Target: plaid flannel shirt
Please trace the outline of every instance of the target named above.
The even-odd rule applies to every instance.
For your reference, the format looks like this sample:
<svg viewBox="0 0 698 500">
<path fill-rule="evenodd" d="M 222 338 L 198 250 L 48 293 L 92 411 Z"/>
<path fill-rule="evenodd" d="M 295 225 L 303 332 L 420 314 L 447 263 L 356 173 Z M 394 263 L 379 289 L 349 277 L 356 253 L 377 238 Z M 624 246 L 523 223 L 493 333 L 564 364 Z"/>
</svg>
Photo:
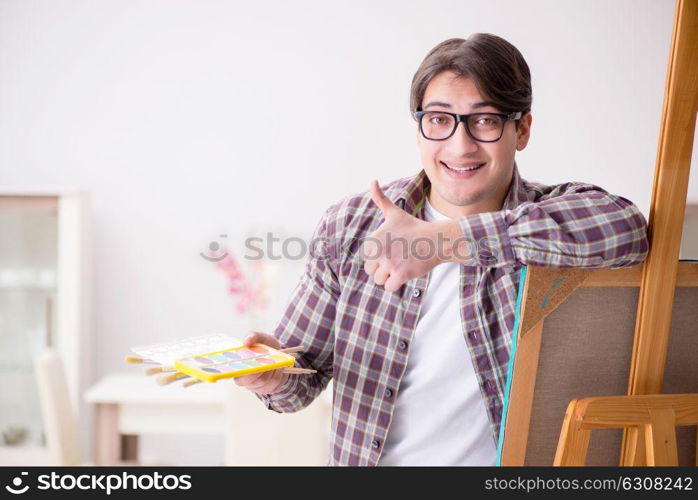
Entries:
<svg viewBox="0 0 698 500">
<path fill-rule="evenodd" d="M 333 404 L 328 465 L 376 465 L 387 434 L 423 298 L 431 273 L 409 281 L 394 292 L 388 292 L 365 273 L 359 250 L 361 241 L 379 227 L 385 219 L 367 191 L 346 198 L 328 208 L 314 231 L 312 250 L 304 271 L 273 334 L 283 346 L 306 346 L 296 364 L 317 370 L 313 375 L 292 374 L 276 394 L 257 395 L 269 409 L 280 413 L 298 411 L 310 404 L 333 379 Z M 492 437 L 497 445 L 506 382 L 521 266 L 611 268 L 637 265 L 646 258 L 648 247 L 646 219 L 632 202 L 589 183 L 571 182 L 550 186 L 521 179 L 515 162 L 512 180 L 501 210 L 458 217 L 465 238 L 476 241 L 486 237 L 491 251 L 478 253 L 472 265 L 460 265 L 460 300 L 462 329 L 492 426 Z M 418 174 L 393 181 L 382 188 L 387 197 L 404 210 L 424 220 L 423 200 L 430 183 L 423 169 Z"/>
</svg>

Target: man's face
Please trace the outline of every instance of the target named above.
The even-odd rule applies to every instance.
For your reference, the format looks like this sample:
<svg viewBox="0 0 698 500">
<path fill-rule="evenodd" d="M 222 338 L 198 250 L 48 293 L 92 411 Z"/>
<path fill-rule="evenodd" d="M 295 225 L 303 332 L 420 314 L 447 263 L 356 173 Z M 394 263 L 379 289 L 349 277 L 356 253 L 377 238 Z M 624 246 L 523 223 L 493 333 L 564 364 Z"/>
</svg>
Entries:
<svg viewBox="0 0 698 500">
<path fill-rule="evenodd" d="M 523 115 L 518 132 L 513 121 L 507 119 L 500 141 L 488 143 L 475 141 L 467 134 L 464 123 L 460 122 L 454 134 L 445 141 L 432 141 L 424 138 L 417 127 L 417 139 L 423 166 L 431 183 L 429 201 L 438 211 L 451 217 L 500 210 L 511 180 L 513 170 L 515 151 L 525 149 L 530 134 L 531 114 Z M 469 78 L 460 77 L 453 72 L 445 71 L 434 77 L 427 86 L 422 104 L 422 110 L 445 111 L 460 114 L 467 114 L 479 112 L 503 112 L 490 105 L 482 104 L 486 101 Z M 481 163 L 485 165 L 476 170 L 463 173 L 456 172 L 447 166 L 458 168 L 470 167 Z"/>
</svg>

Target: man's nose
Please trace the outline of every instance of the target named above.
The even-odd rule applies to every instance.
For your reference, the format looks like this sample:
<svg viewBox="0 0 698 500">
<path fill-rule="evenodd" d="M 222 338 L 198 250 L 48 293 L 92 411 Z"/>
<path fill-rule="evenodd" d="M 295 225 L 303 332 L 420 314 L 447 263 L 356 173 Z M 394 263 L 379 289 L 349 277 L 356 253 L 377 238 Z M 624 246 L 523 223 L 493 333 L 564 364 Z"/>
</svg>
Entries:
<svg viewBox="0 0 698 500">
<path fill-rule="evenodd" d="M 448 140 L 450 146 L 457 150 L 459 152 L 467 152 L 476 151 L 478 148 L 478 142 L 473 139 L 467 132 L 465 122 L 461 121 L 457 125 L 455 132 Z"/>
</svg>

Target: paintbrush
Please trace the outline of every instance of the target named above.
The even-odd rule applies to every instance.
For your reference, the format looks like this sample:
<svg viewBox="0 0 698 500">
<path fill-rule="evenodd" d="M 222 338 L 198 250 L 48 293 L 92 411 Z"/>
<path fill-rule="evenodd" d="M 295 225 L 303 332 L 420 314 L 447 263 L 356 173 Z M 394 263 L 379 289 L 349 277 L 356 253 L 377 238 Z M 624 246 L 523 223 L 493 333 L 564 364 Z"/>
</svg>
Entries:
<svg viewBox="0 0 698 500">
<path fill-rule="evenodd" d="M 162 386 L 167 385 L 173 382 L 190 378 L 192 378 L 188 375 L 182 374 L 181 372 L 174 371 L 170 373 L 164 373 L 157 377 L 156 380 L 157 383 Z"/>
<path fill-rule="evenodd" d="M 125 358 L 126 362 L 130 364 L 147 364 L 160 365 L 162 364 L 153 360 L 147 359 L 132 355 L 127 355 Z"/>
</svg>

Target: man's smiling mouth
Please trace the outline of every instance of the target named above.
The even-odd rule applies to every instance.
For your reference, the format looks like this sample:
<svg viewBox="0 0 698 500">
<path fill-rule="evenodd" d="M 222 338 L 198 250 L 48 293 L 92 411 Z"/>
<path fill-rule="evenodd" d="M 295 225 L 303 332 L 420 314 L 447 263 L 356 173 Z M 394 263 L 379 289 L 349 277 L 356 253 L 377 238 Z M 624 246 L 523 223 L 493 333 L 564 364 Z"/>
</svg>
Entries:
<svg viewBox="0 0 698 500">
<path fill-rule="evenodd" d="M 487 162 L 476 163 L 474 162 L 459 165 L 454 163 L 450 164 L 440 161 L 447 171 L 453 175 L 459 176 L 463 176 L 469 173 L 474 172 L 480 169 L 485 166 Z"/>
</svg>

